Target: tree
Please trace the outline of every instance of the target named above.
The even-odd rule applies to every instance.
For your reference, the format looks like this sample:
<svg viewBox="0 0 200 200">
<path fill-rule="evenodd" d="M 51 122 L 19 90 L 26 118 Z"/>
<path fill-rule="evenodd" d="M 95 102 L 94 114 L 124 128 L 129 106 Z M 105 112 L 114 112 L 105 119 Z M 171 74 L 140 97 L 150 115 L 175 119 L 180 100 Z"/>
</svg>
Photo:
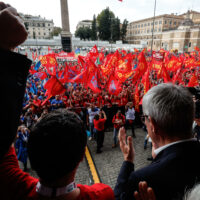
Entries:
<svg viewBox="0 0 200 200">
<path fill-rule="evenodd" d="M 91 39 L 92 31 L 89 27 L 80 27 L 76 30 L 75 35 L 75 36 L 80 38 L 82 40 L 87 40 L 85 39 L 90 40 Z"/>
<path fill-rule="evenodd" d="M 53 30 L 50 35 L 52 36 L 50 37 L 57 36 L 61 33 L 62 29 L 63 28 L 58 27 L 54 27 Z"/>
<path fill-rule="evenodd" d="M 97 17 L 98 27 L 99 34 L 99 38 L 102 40 L 109 40 L 111 37 L 111 19 L 115 17 L 114 16 L 113 12 L 110 11 L 109 8 L 104 9 Z"/>
<path fill-rule="evenodd" d="M 120 21 L 118 17 L 111 20 L 112 23 L 111 24 L 111 40 L 115 42 L 118 40 L 120 40 Z"/>
<path fill-rule="evenodd" d="M 90 40 L 92 36 L 92 29 L 88 27 L 85 27 L 85 36 L 87 40 Z"/>
<path fill-rule="evenodd" d="M 97 22 L 95 14 L 93 17 L 92 26 L 91 39 L 93 40 L 97 40 Z"/>
<path fill-rule="evenodd" d="M 124 44 L 125 40 L 127 31 L 128 22 L 125 18 L 122 25 L 121 34 L 122 41 Z"/>
</svg>

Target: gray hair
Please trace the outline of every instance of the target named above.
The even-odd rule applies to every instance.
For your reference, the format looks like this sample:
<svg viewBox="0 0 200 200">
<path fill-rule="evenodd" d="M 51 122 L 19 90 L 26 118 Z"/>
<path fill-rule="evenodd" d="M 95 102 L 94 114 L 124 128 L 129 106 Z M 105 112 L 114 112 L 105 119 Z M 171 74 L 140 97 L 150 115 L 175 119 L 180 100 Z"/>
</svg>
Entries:
<svg viewBox="0 0 200 200">
<path fill-rule="evenodd" d="M 184 200 L 199 200 L 200 198 L 200 184 L 196 184 L 198 185 L 195 185 L 192 189 L 187 192 L 186 193 L 183 199 Z"/>
<path fill-rule="evenodd" d="M 169 136 L 177 136 L 183 138 L 190 135 L 192 131 L 192 125 L 194 117 L 194 104 L 191 95 L 187 89 L 181 86 L 174 85 L 170 83 L 163 83 L 151 88 L 144 96 L 142 105 L 143 107 L 143 113 L 151 117 L 162 131 Z"/>
</svg>

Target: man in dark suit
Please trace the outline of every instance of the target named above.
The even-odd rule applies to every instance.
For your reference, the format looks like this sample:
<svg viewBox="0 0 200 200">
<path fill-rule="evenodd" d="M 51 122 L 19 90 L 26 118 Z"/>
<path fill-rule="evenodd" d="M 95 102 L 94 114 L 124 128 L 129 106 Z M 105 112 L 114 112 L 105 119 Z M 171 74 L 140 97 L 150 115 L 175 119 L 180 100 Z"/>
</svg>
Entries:
<svg viewBox="0 0 200 200">
<path fill-rule="evenodd" d="M 192 137 L 192 125 L 194 117 L 194 104 L 191 96 L 187 89 L 182 87 L 170 84 L 161 84 L 149 90 L 143 98 L 143 111 L 148 133 L 152 140 L 153 147 L 152 150 L 153 162 L 148 166 L 135 171 L 133 162 L 135 155 L 131 136 L 130 138 L 129 136 L 126 143 L 126 138 L 125 129 L 121 127 L 119 137 L 120 147 L 124 156 L 124 161 L 121 168 L 114 191 L 116 199 L 128 199 L 126 200 L 134 199 L 134 194 L 138 189 L 138 183 L 141 181 L 146 181 L 151 188 L 155 191 L 156 199 L 159 200 L 181 199 L 184 193 L 184 191 L 191 187 L 200 180 L 200 166 L 199 161 L 200 149 L 200 145 L 198 141 Z"/>
</svg>

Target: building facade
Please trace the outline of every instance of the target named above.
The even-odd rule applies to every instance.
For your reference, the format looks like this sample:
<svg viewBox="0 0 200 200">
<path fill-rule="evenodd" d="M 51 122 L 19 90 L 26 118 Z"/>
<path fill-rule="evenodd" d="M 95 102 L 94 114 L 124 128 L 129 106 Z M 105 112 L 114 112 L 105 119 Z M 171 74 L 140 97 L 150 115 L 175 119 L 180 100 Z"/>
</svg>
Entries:
<svg viewBox="0 0 200 200">
<path fill-rule="evenodd" d="M 85 20 L 81 21 L 77 24 L 76 29 L 77 30 L 81 27 L 86 28 L 87 27 L 92 28 L 92 20 Z"/>
<path fill-rule="evenodd" d="M 149 18 L 133 22 L 130 23 L 127 28 L 127 36 L 126 38 L 129 44 L 145 44 L 148 49 L 158 50 L 162 48 L 168 50 L 173 49 L 177 49 L 180 51 L 191 51 L 194 47 L 199 45 L 200 35 L 199 36 L 200 13 L 193 11 L 189 11 L 181 15 L 177 15 L 173 14 L 169 15 L 164 15 L 156 16 L 155 18 L 154 25 L 153 22 L 154 18 Z M 154 28 L 154 33 L 153 31 Z"/>
<path fill-rule="evenodd" d="M 53 20 L 48 20 L 39 16 L 35 16 L 29 15 L 20 14 L 20 15 L 24 21 L 25 26 L 28 32 L 28 38 L 31 39 L 49 39 L 53 36 L 51 36 L 51 32 L 52 32 L 54 27 L 54 23 Z"/>
</svg>

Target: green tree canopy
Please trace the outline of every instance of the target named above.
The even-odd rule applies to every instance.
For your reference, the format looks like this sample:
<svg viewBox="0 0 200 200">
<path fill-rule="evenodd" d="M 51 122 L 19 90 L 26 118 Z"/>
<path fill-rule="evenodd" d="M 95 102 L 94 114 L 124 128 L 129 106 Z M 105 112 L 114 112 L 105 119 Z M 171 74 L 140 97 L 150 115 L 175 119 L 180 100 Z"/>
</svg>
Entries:
<svg viewBox="0 0 200 200">
<path fill-rule="evenodd" d="M 51 33 L 52 38 L 53 36 L 57 36 L 61 33 L 62 29 L 63 28 L 58 27 L 54 27 L 52 32 Z"/>
<path fill-rule="evenodd" d="M 102 40 L 109 40 L 111 37 L 111 22 L 112 18 L 114 18 L 115 17 L 113 12 L 108 9 L 110 8 L 108 8 L 104 9 L 97 17 L 98 27 L 99 34 L 99 38 Z"/>
<path fill-rule="evenodd" d="M 97 22 L 95 14 L 93 17 L 92 26 L 91 39 L 93 40 L 97 40 Z"/>
<path fill-rule="evenodd" d="M 111 20 L 111 41 L 117 42 L 115 41 L 120 40 L 120 20 L 118 17 Z"/>
<path fill-rule="evenodd" d="M 122 25 L 121 33 L 121 37 L 124 44 L 126 36 L 127 30 L 128 22 L 125 18 Z"/>
<path fill-rule="evenodd" d="M 81 27 L 77 29 L 75 33 L 75 36 L 80 38 L 82 40 L 87 40 L 85 39 L 90 40 L 91 39 L 92 31 L 89 27 Z"/>
</svg>

